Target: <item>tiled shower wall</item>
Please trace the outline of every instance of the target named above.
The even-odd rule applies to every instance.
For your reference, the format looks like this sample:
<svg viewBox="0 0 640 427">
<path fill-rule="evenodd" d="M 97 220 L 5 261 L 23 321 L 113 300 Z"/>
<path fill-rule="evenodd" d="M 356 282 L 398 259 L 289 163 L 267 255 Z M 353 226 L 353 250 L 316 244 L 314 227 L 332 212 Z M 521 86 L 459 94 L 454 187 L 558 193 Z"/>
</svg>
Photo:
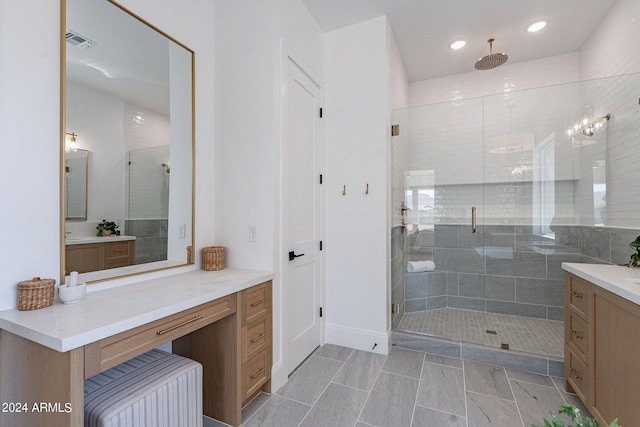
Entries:
<svg viewBox="0 0 640 427">
<path fill-rule="evenodd" d="M 137 264 L 166 260 L 167 256 L 168 228 L 168 219 L 144 219 L 140 220 L 125 220 L 125 235 L 136 236 L 136 244 L 135 259 Z"/>
<path fill-rule="evenodd" d="M 396 226 L 392 232 L 392 244 L 395 249 L 404 248 L 403 255 L 393 265 L 404 273 L 404 291 L 398 290 L 394 296 L 400 297 L 404 293 L 402 313 L 437 308 L 450 307 L 563 321 L 563 277 L 562 262 L 578 262 L 622 264 L 627 263 L 632 252 L 628 245 L 640 234 L 640 230 L 604 227 L 582 226 L 554 226 L 555 240 L 534 235 L 530 226 L 522 225 L 480 225 L 474 235 L 469 224 L 459 225 L 435 225 L 434 230 L 422 231 L 418 234 L 412 234 Z M 406 261 L 432 258 L 436 265 L 436 271 L 421 273 L 406 273 Z"/>
</svg>

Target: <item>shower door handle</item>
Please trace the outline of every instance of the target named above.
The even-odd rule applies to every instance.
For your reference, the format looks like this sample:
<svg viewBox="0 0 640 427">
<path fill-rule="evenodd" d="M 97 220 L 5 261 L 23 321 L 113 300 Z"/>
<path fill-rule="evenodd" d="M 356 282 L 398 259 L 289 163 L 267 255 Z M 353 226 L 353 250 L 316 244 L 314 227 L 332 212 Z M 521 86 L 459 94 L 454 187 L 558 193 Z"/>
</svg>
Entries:
<svg viewBox="0 0 640 427">
<path fill-rule="evenodd" d="M 476 208 L 475 206 L 471 208 L 472 224 L 472 233 L 476 233 Z"/>
</svg>

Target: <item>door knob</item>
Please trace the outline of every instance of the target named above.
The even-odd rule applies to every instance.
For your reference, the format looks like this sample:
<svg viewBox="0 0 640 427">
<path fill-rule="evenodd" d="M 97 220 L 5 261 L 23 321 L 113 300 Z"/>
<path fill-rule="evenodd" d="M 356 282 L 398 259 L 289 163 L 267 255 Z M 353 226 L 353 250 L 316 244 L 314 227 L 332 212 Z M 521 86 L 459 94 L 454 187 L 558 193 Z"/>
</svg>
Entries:
<svg viewBox="0 0 640 427">
<path fill-rule="evenodd" d="M 295 254 L 295 252 L 294 251 L 290 251 L 289 254 L 289 261 L 293 261 L 295 258 L 299 257 L 304 256 L 304 253 L 300 254 Z"/>
</svg>

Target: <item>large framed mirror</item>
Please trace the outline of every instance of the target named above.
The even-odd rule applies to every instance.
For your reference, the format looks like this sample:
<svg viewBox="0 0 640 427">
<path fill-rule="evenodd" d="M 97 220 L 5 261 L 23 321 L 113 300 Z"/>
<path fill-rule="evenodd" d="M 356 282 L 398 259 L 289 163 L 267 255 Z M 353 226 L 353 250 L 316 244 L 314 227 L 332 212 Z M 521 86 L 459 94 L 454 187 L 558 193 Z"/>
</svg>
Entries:
<svg viewBox="0 0 640 427">
<path fill-rule="evenodd" d="M 62 180 L 63 276 L 78 270 L 81 281 L 91 282 L 185 265 L 192 262 L 194 211 L 194 52 L 113 0 L 61 0 L 63 9 L 62 84 Z M 69 175 L 70 170 L 80 175 L 79 165 L 85 164 L 84 182 Z M 84 200 L 77 199 L 84 189 Z"/>
</svg>

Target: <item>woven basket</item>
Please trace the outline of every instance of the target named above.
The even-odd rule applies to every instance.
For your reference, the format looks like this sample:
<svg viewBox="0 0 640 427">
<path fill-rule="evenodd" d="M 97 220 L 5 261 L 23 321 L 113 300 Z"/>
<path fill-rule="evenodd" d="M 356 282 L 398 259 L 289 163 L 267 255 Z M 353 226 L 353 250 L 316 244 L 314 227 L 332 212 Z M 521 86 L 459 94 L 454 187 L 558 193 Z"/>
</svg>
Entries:
<svg viewBox="0 0 640 427">
<path fill-rule="evenodd" d="M 220 246 L 213 246 L 211 247 L 206 247 L 202 248 L 202 269 L 208 271 L 212 271 L 221 270 L 224 268 L 225 258 L 225 248 Z"/>
<path fill-rule="evenodd" d="M 40 279 L 38 276 L 29 281 L 22 281 L 18 283 L 18 291 L 19 297 L 18 306 L 18 310 L 29 310 L 40 309 L 52 305 L 54 297 L 54 293 L 55 279 Z"/>
</svg>

